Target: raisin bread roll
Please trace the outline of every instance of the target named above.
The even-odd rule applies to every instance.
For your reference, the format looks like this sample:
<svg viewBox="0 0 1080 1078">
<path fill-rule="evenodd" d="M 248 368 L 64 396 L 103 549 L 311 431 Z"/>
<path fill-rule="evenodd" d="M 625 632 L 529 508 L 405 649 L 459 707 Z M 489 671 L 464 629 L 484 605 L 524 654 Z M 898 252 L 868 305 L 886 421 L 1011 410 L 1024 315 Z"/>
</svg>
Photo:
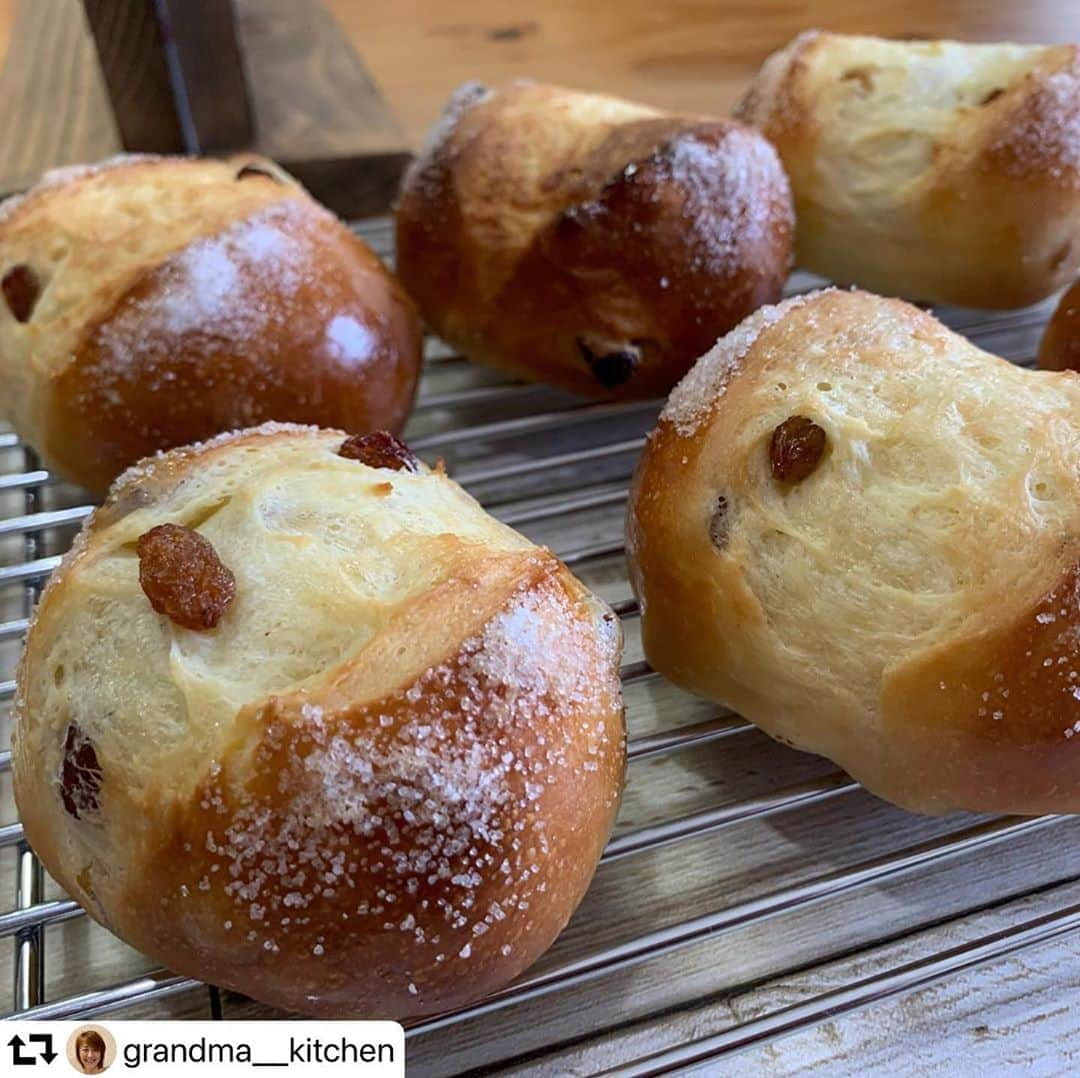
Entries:
<svg viewBox="0 0 1080 1078">
<path fill-rule="evenodd" d="M 576 392 L 622 399 L 666 394 L 702 351 L 757 306 L 778 299 L 790 267 L 793 220 L 788 182 L 773 150 L 758 134 L 738 124 L 710 117 L 673 115 L 618 99 L 521 81 L 492 90 L 469 84 L 458 91 L 404 179 L 397 216 L 397 270 L 433 330 L 476 360 Z"/>
<path fill-rule="evenodd" d="M 640 462 L 631 493 L 627 537 L 634 588 L 642 603 L 645 654 L 658 671 L 689 690 L 726 702 L 781 741 L 832 758 L 873 792 L 911 809 L 935 814 L 958 810 L 1022 813 L 1080 812 L 1080 375 L 1027 371 L 981 351 L 917 308 L 898 301 L 833 290 L 761 310 L 716 345 L 673 392 Z"/>
<path fill-rule="evenodd" d="M 150 453 L 268 420 L 311 422 L 355 432 L 401 428 L 412 405 L 420 359 L 420 326 L 411 303 L 371 250 L 272 162 L 247 155 L 227 161 L 125 156 L 96 166 L 52 171 L 30 193 L 0 205 L 0 410 L 55 471 L 99 494 L 126 467 Z"/>
<path fill-rule="evenodd" d="M 1044 298 L 1074 278 L 1080 265 L 1080 53 L 1076 45 L 1044 46 L 894 41 L 810 31 L 766 60 L 736 114 L 773 141 L 790 176 L 797 214 L 796 260 L 800 266 L 841 282 L 907 298 L 989 308 L 1019 307 Z"/>
<path fill-rule="evenodd" d="M 507 983 L 548 947 L 583 896 L 614 821 L 625 762 L 617 618 L 553 556 L 490 517 L 440 470 L 428 471 L 393 437 L 268 425 L 146 461 L 119 480 L 45 590 L 18 673 L 13 752 L 15 794 L 28 838 L 52 875 L 99 921 L 123 939 L 176 971 L 249 994 L 263 1002 L 313 1015 L 403 1019 L 460 1006 Z"/>
</svg>

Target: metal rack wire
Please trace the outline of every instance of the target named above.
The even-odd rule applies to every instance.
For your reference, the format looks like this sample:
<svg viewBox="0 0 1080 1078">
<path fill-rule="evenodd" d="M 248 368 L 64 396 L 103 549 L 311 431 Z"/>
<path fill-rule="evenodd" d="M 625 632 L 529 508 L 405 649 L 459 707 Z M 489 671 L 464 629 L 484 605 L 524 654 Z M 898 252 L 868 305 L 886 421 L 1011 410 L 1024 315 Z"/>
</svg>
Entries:
<svg viewBox="0 0 1080 1078">
<path fill-rule="evenodd" d="M 601 998 L 592 987 L 663 959 L 812 911 L 831 910 L 842 902 L 995 854 L 1006 859 L 1024 843 L 1057 849 L 1080 838 L 1071 821 L 1058 818 L 974 820 L 932 825 L 874 802 L 848 777 L 766 741 L 738 716 L 693 702 L 662 681 L 638 655 L 636 636 L 637 605 L 630 594 L 622 561 L 621 516 L 630 470 L 659 405 L 587 403 L 543 387 L 507 383 L 431 341 L 420 398 L 407 440 L 424 457 L 445 456 L 454 475 L 500 518 L 541 540 L 609 599 L 626 626 L 629 648 L 622 674 L 629 699 L 631 790 L 641 791 L 603 856 L 601 894 L 579 914 L 584 920 L 604 914 L 626 873 L 649 874 L 648 861 L 722 837 L 736 847 L 747 829 L 765 822 L 783 828 L 816 813 L 824 829 L 869 813 L 885 813 L 891 833 L 864 842 L 866 854 L 820 872 L 809 871 L 822 854 L 806 854 L 793 872 L 768 878 L 732 902 L 724 902 L 721 885 L 704 872 L 699 910 L 692 902 L 665 923 L 630 924 L 627 934 L 594 939 L 576 920 L 552 953 L 513 985 L 464 1010 L 418 1022 L 407 1031 L 413 1045 L 455 1029 L 474 1031 L 430 1066 L 432 1074 L 541 1057 L 560 1046 L 551 1023 Z M 158 969 L 100 985 L 96 968 L 51 994 L 46 973 L 47 943 L 71 921 L 105 937 L 66 896 L 50 897 L 40 864 L 26 845 L 17 820 L 0 819 L 0 855 L 12 856 L 16 881 L 12 907 L 0 913 L 0 940 L 13 942 L 14 982 L 10 1017 L 81 1018 L 140 1006 L 139 1015 L 167 1014 L 167 1000 L 203 990 L 195 982 Z M 643 1075 L 709 1063 L 1079 929 L 1080 905 L 1062 904 L 1060 908 L 798 1004 L 620 1063 L 620 1073 Z M 53 482 L 32 453 L 13 434 L 0 432 L 0 600 L 0 703 L 13 697 L 13 663 L 38 593 L 89 508 L 72 489 Z M 768 774 L 769 788 L 745 791 L 741 780 L 730 783 L 738 796 L 713 800 L 708 781 L 689 809 L 671 794 L 673 774 L 685 779 L 685 762 L 728 752 L 736 759 L 752 751 Z M 952 310 L 941 316 L 986 347 L 1021 362 L 1028 357 L 1048 311 L 1044 308 L 990 316 Z M 1080 862 L 1067 856 L 1024 882 L 963 892 L 952 903 L 956 917 L 1037 888 L 1080 880 Z M 593 1030 L 647 1023 L 655 1010 L 643 991 L 641 1001 L 600 1009 Z M 377 220 L 357 229 L 385 257 L 392 258 L 388 224 Z M 841 951 L 851 942 L 838 930 L 813 944 L 817 962 Z M 538 1037 L 492 1048 L 497 1031 L 536 1024 Z M 212 990 L 207 1015 L 254 1012 Z M 744 983 L 737 979 L 686 993 L 679 1006 Z M 776 977 L 796 963 L 779 946 L 770 971 Z M 797 274 L 788 291 L 805 290 L 818 282 Z M 857 943 L 864 947 L 888 934 L 876 928 Z M 648 809 L 661 801 L 673 810 L 656 820 Z M 10 772 L 10 752 L 2 751 L 0 775 Z M 653 775 L 652 765 L 683 769 Z M 567 1041 L 587 1035 L 568 1026 Z M 909 929 L 929 920 L 914 913 Z M 773 774 L 795 778 L 772 784 Z"/>
</svg>

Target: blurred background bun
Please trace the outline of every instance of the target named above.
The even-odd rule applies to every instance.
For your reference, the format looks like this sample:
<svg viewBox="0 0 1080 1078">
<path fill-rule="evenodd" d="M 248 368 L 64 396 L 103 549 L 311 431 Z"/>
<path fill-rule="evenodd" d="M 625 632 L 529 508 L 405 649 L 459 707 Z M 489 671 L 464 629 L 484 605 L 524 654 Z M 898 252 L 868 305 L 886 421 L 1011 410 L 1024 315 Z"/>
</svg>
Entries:
<svg viewBox="0 0 1080 1078">
<path fill-rule="evenodd" d="M 0 406 L 21 435 L 63 476 L 99 494 L 127 466 L 151 453 L 271 419 L 315 423 L 356 432 L 400 428 L 410 410 L 419 371 L 421 336 L 412 304 L 370 249 L 272 162 L 246 155 L 228 160 L 130 157 L 50 173 L 28 194 L 0 204 Z"/>
</svg>

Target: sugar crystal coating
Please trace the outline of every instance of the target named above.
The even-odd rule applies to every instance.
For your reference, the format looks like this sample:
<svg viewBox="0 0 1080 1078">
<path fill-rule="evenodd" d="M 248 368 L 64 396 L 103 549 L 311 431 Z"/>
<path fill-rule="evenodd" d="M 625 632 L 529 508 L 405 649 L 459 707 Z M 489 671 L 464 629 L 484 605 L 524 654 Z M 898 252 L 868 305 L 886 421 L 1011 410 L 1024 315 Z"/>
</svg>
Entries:
<svg viewBox="0 0 1080 1078">
<path fill-rule="evenodd" d="M 224 892 L 236 907 L 230 920 L 246 918 L 257 940 L 307 932 L 333 908 L 354 921 L 407 937 L 418 946 L 443 943 L 465 958 L 492 926 L 514 915 L 528 926 L 530 904 L 543 890 L 540 863 L 558 854 L 547 838 L 548 796 L 566 798 L 566 784 L 582 783 L 597 768 L 596 759 L 621 753 L 621 729 L 611 708 L 620 691 L 613 661 L 615 637 L 602 639 L 607 669 L 597 670 L 595 624 L 574 611 L 562 590 L 522 588 L 479 634 L 465 641 L 453 657 L 426 670 L 414 681 L 377 703 L 343 715 L 305 703 L 299 728 L 294 718 L 269 713 L 253 772 L 277 776 L 269 789 L 237 796 L 225 768 L 210 777 L 200 798 L 206 827 L 201 839 L 211 867 L 195 885 Z M 325 953 L 322 942 L 312 945 L 313 957 Z"/>
</svg>

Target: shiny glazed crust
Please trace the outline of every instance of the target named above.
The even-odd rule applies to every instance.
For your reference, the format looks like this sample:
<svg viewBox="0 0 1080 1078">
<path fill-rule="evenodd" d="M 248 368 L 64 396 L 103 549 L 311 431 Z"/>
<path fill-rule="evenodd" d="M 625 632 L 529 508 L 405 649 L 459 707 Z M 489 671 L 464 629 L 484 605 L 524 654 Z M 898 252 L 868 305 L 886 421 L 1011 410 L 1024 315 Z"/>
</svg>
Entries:
<svg viewBox="0 0 1080 1078">
<path fill-rule="evenodd" d="M 635 474 L 628 516 L 628 548 L 633 585 L 642 603 L 645 655 L 661 673 L 694 692 L 726 702 L 781 741 L 832 758 L 878 795 L 918 811 L 1080 812 L 1080 375 L 1027 371 L 982 352 L 913 306 L 860 293 L 828 291 L 761 310 L 707 354 L 672 395 Z M 824 430 L 825 447 L 813 470 L 799 481 L 778 481 L 773 469 L 773 431 L 792 416 L 804 416 Z"/>
<path fill-rule="evenodd" d="M 1048 370 L 1070 370 L 1080 372 L 1080 282 L 1077 282 L 1064 293 L 1044 331 L 1038 354 L 1038 367 Z"/>
<path fill-rule="evenodd" d="M 30 272 L 38 283 L 36 303 L 25 321 L 0 301 L 0 400 L 7 417 L 53 468 L 98 494 L 126 467 L 150 453 L 269 420 L 309 422 L 356 431 L 400 428 L 412 405 L 420 356 L 420 326 L 410 300 L 367 247 L 272 162 L 248 155 L 223 161 L 135 156 L 47 174 L 37 188 L 0 206 L 0 276 Z"/>
<path fill-rule="evenodd" d="M 407 1018 L 459 1006 L 507 983 L 548 947 L 583 896 L 615 819 L 626 758 L 619 677 L 619 621 L 552 556 L 492 519 L 441 472 L 393 470 L 338 456 L 344 433 L 272 424 L 150 460 L 122 477 L 47 587 L 19 670 L 13 756 L 15 791 L 28 838 L 52 875 L 100 921 L 123 939 L 173 969 L 304 1014 Z M 236 577 L 235 600 L 210 632 L 189 632 L 151 609 L 137 577 L 136 537 L 164 521 L 196 528 Z M 73 765 L 96 768 L 99 778 L 67 778 Z"/>
<path fill-rule="evenodd" d="M 895 41 L 809 31 L 767 59 L 735 115 L 760 129 L 775 145 L 791 180 L 798 222 L 796 252 L 798 265 L 840 282 L 906 298 L 989 308 L 1019 307 L 1042 299 L 1075 278 L 1080 263 L 1080 53 L 1078 47 Z"/>
<path fill-rule="evenodd" d="M 701 352 L 758 305 L 778 299 L 789 269 L 793 220 L 787 180 L 773 150 L 759 135 L 738 124 L 705 116 L 676 116 L 613 98 L 517 81 L 492 91 L 474 84 L 459 89 L 404 180 L 396 219 L 398 271 L 431 328 L 475 359 L 573 391 L 624 399 L 666 393 Z"/>
</svg>

